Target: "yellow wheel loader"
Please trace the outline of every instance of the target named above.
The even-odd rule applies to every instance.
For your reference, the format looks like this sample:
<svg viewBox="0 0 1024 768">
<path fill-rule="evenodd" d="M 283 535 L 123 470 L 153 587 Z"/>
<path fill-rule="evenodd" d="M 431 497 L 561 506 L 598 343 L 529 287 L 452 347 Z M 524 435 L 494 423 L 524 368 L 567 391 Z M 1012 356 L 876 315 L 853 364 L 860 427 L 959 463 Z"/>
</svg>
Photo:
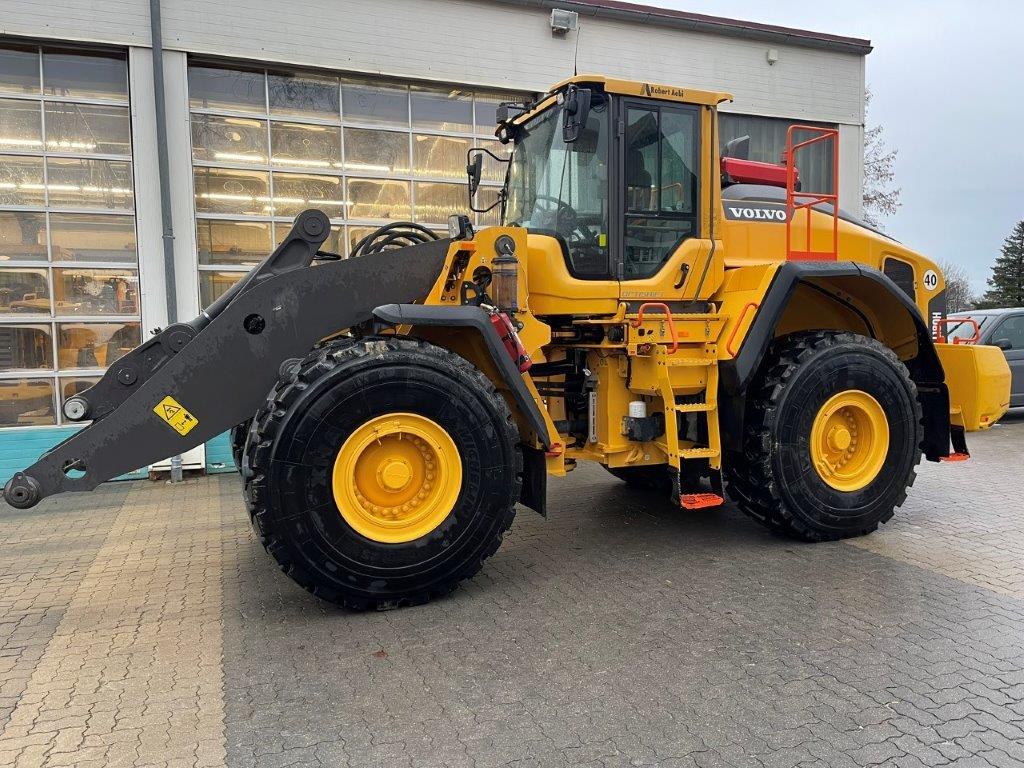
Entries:
<svg viewBox="0 0 1024 768">
<path fill-rule="evenodd" d="M 936 265 L 840 209 L 835 161 L 828 190 L 812 190 L 798 172 L 800 150 L 815 142 L 837 154 L 837 132 L 814 127 L 791 131 L 782 164 L 746 160 L 741 140 L 719 149 L 717 109 L 729 94 L 582 75 L 558 84 L 532 104 L 500 109 L 496 136 L 510 148 L 505 184 L 498 198 L 503 224 L 474 233 L 466 216 L 452 216 L 446 240 L 415 224 L 390 223 L 357 244 L 347 260 L 321 250 L 331 224 L 319 211 L 303 212 L 280 247 L 194 320 L 167 327 L 114 363 L 100 382 L 65 403 L 67 419 L 91 422 L 6 484 L 7 503 L 24 509 L 57 492 L 92 489 L 103 481 L 194 447 L 231 428 L 249 513 L 261 542 L 291 578 L 325 600 L 356 608 L 382 608 L 419 603 L 452 590 L 498 548 L 519 503 L 546 515 L 546 481 L 589 459 L 632 486 L 658 490 L 685 511 L 718 506 L 727 494 L 747 515 L 777 531 L 809 542 L 871 533 L 904 502 L 918 462 L 967 459 L 965 432 L 991 426 L 1009 406 L 1009 370 L 998 348 L 940 343 L 945 283 Z M 467 160 L 471 207 L 487 150 L 471 150 Z"/>
</svg>

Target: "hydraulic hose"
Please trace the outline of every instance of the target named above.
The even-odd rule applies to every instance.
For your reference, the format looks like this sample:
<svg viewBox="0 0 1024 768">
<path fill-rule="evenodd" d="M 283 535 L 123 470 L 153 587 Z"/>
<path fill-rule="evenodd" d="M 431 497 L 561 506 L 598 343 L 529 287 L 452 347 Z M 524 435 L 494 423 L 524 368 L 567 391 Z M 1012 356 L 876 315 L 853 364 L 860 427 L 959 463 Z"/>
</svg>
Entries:
<svg viewBox="0 0 1024 768">
<path fill-rule="evenodd" d="M 413 222 L 399 221 L 381 227 L 362 238 L 352 248 L 350 257 L 354 258 L 384 251 L 427 242 L 440 239 L 436 233 L 424 226 Z"/>
</svg>

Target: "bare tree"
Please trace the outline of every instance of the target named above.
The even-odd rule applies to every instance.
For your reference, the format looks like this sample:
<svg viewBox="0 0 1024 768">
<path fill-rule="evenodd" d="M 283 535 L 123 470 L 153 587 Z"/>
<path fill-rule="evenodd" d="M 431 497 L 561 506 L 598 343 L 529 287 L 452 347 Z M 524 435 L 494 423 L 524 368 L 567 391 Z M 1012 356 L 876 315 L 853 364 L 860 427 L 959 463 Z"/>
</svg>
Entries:
<svg viewBox="0 0 1024 768">
<path fill-rule="evenodd" d="M 873 226 L 881 227 L 881 219 L 895 213 L 900 206 L 900 188 L 894 185 L 895 175 L 895 160 L 899 150 L 887 148 L 883 135 L 883 127 L 879 125 L 871 126 L 865 125 L 864 134 L 864 163 L 863 218 Z M 872 95 L 868 88 L 865 92 L 865 120 L 866 118 Z"/>
<path fill-rule="evenodd" d="M 945 278 L 947 311 L 952 314 L 975 308 L 977 300 L 973 293 L 967 272 L 962 265 L 948 261 L 942 261 L 939 265 Z"/>
</svg>

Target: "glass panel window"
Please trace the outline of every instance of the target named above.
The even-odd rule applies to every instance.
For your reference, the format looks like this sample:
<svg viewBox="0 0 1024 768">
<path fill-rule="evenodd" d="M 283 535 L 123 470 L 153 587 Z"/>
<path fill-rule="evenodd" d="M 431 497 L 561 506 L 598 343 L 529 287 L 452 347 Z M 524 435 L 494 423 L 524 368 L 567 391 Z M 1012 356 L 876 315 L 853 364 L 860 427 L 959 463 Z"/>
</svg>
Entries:
<svg viewBox="0 0 1024 768">
<path fill-rule="evenodd" d="M 377 227 L 367 227 L 349 226 L 347 229 L 347 252 L 351 253 L 353 249 L 358 242 L 372 233 L 376 231 Z"/>
<path fill-rule="evenodd" d="M 45 106 L 46 151 L 79 154 L 104 154 L 131 155 L 130 118 L 129 109 L 125 107 L 48 102 Z"/>
<path fill-rule="evenodd" d="M 608 227 L 608 110 L 600 95 L 595 93 L 586 128 L 577 142 L 568 144 L 562 141 L 561 110 L 548 110 L 526 123 L 509 171 L 509 194 L 504 221 L 560 237 L 567 254 L 570 271 L 578 276 L 605 277 L 609 276 Z"/>
<path fill-rule="evenodd" d="M 269 103 L 271 115 L 292 115 L 316 118 L 337 120 L 339 115 L 339 79 L 335 77 L 312 74 L 286 73 L 270 73 L 268 79 Z"/>
<path fill-rule="evenodd" d="M 200 264 L 228 264 L 252 267 L 267 257 L 272 251 L 271 240 L 271 226 L 269 222 L 204 220 L 199 218 L 197 225 L 198 258 Z"/>
<path fill-rule="evenodd" d="M 247 273 L 243 271 L 200 271 L 199 275 L 200 291 L 200 302 L 202 307 L 206 308 L 222 295 L 233 285 Z"/>
<path fill-rule="evenodd" d="M 43 181 L 43 158 L 37 157 L 8 155 L 0 157 L 0 205 L 39 206 L 45 204 L 45 187 Z"/>
<path fill-rule="evenodd" d="M 411 92 L 412 114 L 412 123 L 414 127 L 443 131 L 473 132 L 473 108 L 472 99 L 469 93 L 455 89 L 444 91 L 437 91 L 413 88 Z"/>
<path fill-rule="evenodd" d="M 42 140 L 40 112 L 40 102 L 16 99 L 0 99 L 0 151 L 40 151 L 42 147 Z"/>
<path fill-rule="evenodd" d="M 274 187 L 273 204 L 275 215 L 295 215 L 308 208 L 318 208 L 331 217 L 340 217 L 344 215 L 345 202 L 342 196 L 342 182 L 340 178 L 307 174 L 288 174 L 275 172 L 273 178 Z"/>
<path fill-rule="evenodd" d="M 269 173 L 265 172 L 195 167 L 194 172 L 194 181 L 196 208 L 198 212 L 242 214 L 266 214 L 271 211 L 269 189 Z"/>
<path fill-rule="evenodd" d="M 486 181 L 503 182 L 508 168 L 508 163 L 497 160 L 484 152 L 483 158 L 481 180 Z M 511 154 L 511 145 L 503 145 L 497 141 L 485 141 L 477 140 L 473 143 L 479 147 L 484 148 L 501 158 L 508 158 Z"/>
<path fill-rule="evenodd" d="M 663 105 L 658 107 L 630 108 L 627 116 L 625 164 L 627 213 L 625 227 L 624 275 L 628 279 L 644 278 L 654 274 L 684 240 L 697 234 L 697 113 L 694 108 Z"/>
<path fill-rule="evenodd" d="M 669 109 L 663 109 L 661 116 L 661 174 L 660 203 L 662 212 L 692 214 L 696 211 L 697 179 L 698 164 L 697 157 L 697 117 L 694 112 Z"/>
<path fill-rule="evenodd" d="M 264 164 L 267 160 L 267 122 L 262 120 L 236 117 L 221 117 L 195 113 L 191 118 L 191 129 L 193 157 L 198 160 L 238 164 Z"/>
<path fill-rule="evenodd" d="M 43 213 L 8 211 L 0 211 L 0 263 L 12 261 L 47 261 L 46 239 L 46 219 Z"/>
<path fill-rule="evenodd" d="M 41 91 L 38 48 L 32 47 L 6 46 L 0 47 L 0 92 L 28 94 L 39 94 Z"/>
<path fill-rule="evenodd" d="M 137 258 L 136 232 L 133 216 L 50 213 L 50 231 L 52 259 L 56 261 L 78 261 L 135 263 Z"/>
<path fill-rule="evenodd" d="M 39 426 L 53 425 L 55 421 L 53 398 L 53 381 L 49 379 L 22 378 L 18 379 L 0 380 L 0 427 Z"/>
<path fill-rule="evenodd" d="M 320 125 L 271 122 L 272 163 L 276 166 L 288 166 L 313 169 L 324 171 L 333 171 L 341 166 L 341 145 L 340 128 Z"/>
<path fill-rule="evenodd" d="M 93 269 L 54 269 L 54 293 L 55 311 L 57 315 L 139 315 L 139 290 L 138 275 L 135 270 Z"/>
<path fill-rule="evenodd" d="M 342 85 L 342 114 L 345 121 L 375 124 L 386 124 L 408 126 L 409 120 L 409 94 L 407 88 L 375 85 L 360 81 L 344 81 Z"/>
<path fill-rule="evenodd" d="M 348 183 L 349 217 L 353 219 L 406 220 L 411 219 L 410 187 L 408 182 L 392 180 L 378 180 L 349 178 Z"/>
<path fill-rule="evenodd" d="M 58 361 L 61 369 L 105 368 L 140 344 L 140 326 L 139 322 L 111 323 L 58 323 Z"/>
<path fill-rule="evenodd" d="M 359 173 L 382 174 L 407 174 L 409 169 L 409 133 L 350 128 L 345 128 L 345 170 Z"/>
<path fill-rule="evenodd" d="M 0 268 L 0 315 L 16 315 L 33 314 L 50 315 L 50 303 L 49 288 L 46 269 L 24 269 Z"/>
<path fill-rule="evenodd" d="M 478 225 L 482 227 L 487 226 L 496 226 L 500 224 L 501 212 L 501 206 L 497 205 L 500 189 L 493 187 L 482 187 L 478 189 L 476 196 L 476 208 L 488 208 L 493 205 L 494 207 L 487 211 L 483 212 L 477 214 Z"/>
<path fill-rule="evenodd" d="M 49 157 L 47 161 L 49 204 L 54 206 L 132 210 L 134 203 L 131 164 L 126 161 L 119 161 Z"/>
<path fill-rule="evenodd" d="M 626 206 L 629 211 L 658 210 L 657 188 L 659 127 L 657 109 L 630 109 L 628 113 L 626 133 L 627 138 L 626 155 Z"/>
<path fill-rule="evenodd" d="M 447 221 L 449 215 L 455 213 L 465 213 L 468 209 L 468 200 L 467 189 L 466 185 L 439 183 L 417 182 L 415 186 L 415 210 L 416 220 L 420 222 L 443 223 Z"/>
<path fill-rule="evenodd" d="M 74 368 L 101 369 L 141 342 L 140 307 L 127 60 L 123 54 L 74 49 L 4 46 L 0 48 L 0 371 L 53 371 L 49 378 L 0 379 L 0 427 L 63 423 L 55 406 L 62 388 L 84 388 L 96 378 L 75 379 Z M 1 98 L 15 92 L 19 98 Z M 31 211 L 12 210 L 30 206 Z"/>
<path fill-rule="evenodd" d="M 266 113 L 265 79 L 262 71 L 195 65 L 190 65 L 188 71 L 188 80 L 190 104 L 193 108 L 216 109 Z"/>
<path fill-rule="evenodd" d="M 472 145 L 472 141 L 467 138 L 415 134 L 413 138 L 414 158 L 414 171 L 415 175 L 466 179 L 467 152 Z"/>
<path fill-rule="evenodd" d="M 37 325 L 0 325 L 0 370 L 22 370 L 53 369 L 53 351 L 51 339 L 51 328 L 49 324 Z"/>
<path fill-rule="evenodd" d="M 51 51 L 43 50 L 43 78 L 44 92 L 50 95 L 63 97 L 128 100 L 127 74 L 127 63 L 125 58 L 108 54 L 76 51 Z"/>
</svg>

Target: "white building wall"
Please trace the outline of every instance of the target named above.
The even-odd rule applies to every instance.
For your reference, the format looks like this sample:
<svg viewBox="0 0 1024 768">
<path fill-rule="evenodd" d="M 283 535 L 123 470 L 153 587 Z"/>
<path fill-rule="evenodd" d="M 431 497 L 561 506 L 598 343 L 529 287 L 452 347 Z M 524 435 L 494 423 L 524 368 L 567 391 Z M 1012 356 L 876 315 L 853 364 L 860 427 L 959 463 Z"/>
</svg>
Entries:
<svg viewBox="0 0 1024 768">
<path fill-rule="evenodd" d="M 274 0 L 163 0 L 164 45 L 167 49 L 257 61 L 521 90 L 541 90 L 572 74 L 576 32 L 559 39 L 550 33 L 547 10 L 474 0 L 296 0 L 287 4 Z M 844 208 L 859 210 L 862 159 L 858 144 L 864 115 L 864 59 L 861 55 L 693 32 L 651 24 L 583 17 L 579 34 L 577 70 L 670 84 L 730 91 L 736 100 L 722 109 L 743 113 L 837 123 L 843 126 L 841 179 Z M 0 0 L 0 34 L 149 46 L 148 0 Z M 778 61 L 772 65 L 766 60 L 769 47 L 778 51 Z"/>
</svg>

